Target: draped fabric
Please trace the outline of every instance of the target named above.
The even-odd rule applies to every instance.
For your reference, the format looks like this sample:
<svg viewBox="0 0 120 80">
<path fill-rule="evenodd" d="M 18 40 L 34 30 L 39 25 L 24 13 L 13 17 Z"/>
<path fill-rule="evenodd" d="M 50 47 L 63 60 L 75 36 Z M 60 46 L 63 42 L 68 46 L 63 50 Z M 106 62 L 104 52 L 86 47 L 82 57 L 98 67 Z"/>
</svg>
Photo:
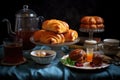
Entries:
<svg viewBox="0 0 120 80">
<path fill-rule="evenodd" d="M 108 67 L 104 69 L 96 70 L 85 70 L 75 69 L 67 67 L 62 64 L 61 65 L 60 59 L 63 54 L 64 53 L 60 53 L 63 51 L 57 51 L 57 55 L 55 60 L 48 65 L 41 65 L 34 62 L 31 58 L 28 52 L 24 53 L 25 58 L 26 56 L 27 61 L 25 63 L 15 66 L 8 66 L 0 64 L 0 80 L 119 80 L 120 78 L 120 66 L 115 66 L 117 65 L 112 64 Z M 44 46 L 38 46 L 34 48 L 34 50 L 37 49 L 51 49 L 50 47 Z M 0 58 L 2 58 L 3 54 L 3 49 L 1 45 L 0 47 Z"/>
</svg>

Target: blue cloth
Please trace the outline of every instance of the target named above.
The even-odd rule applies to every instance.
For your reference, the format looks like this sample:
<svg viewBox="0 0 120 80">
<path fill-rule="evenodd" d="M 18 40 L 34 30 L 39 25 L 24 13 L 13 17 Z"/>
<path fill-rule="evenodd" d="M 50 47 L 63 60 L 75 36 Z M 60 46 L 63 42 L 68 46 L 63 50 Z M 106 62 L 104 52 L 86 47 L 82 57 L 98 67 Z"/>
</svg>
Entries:
<svg viewBox="0 0 120 80">
<path fill-rule="evenodd" d="M 27 54 L 27 52 L 23 55 L 27 58 L 27 62 L 24 63 L 20 65 L 14 66 L 10 66 L 0 65 L 0 80 L 120 80 L 120 66 L 118 66 L 111 64 L 108 68 L 97 70 L 83 70 L 70 68 L 65 66 L 61 64 L 59 60 L 60 60 L 60 58 L 65 54 L 63 53 L 62 52 L 62 48 L 61 51 L 57 51 L 57 55 L 56 58 L 51 64 L 47 65 L 41 65 L 34 62 L 30 57 L 29 52 Z M 51 49 L 50 47 L 44 46 L 38 46 L 34 48 L 34 50 L 37 49 Z M 0 45 L 0 55 L 2 58 L 3 54 L 3 49 Z"/>
</svg>

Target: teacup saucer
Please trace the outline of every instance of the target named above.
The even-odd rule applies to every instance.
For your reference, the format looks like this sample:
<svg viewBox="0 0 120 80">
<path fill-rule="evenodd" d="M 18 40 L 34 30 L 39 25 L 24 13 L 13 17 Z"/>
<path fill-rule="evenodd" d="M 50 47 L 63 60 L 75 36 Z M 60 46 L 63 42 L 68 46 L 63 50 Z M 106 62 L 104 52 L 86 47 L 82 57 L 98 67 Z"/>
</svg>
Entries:
<svg viewBox="0 0 120 80">
<path fill-rule="evenodd" d="M 4 61 L 4 59 L 1 60 L 1 64 L 4 65 L 13 66 L 22 64 L 26 62 L 26 58 L 23 57 L 23 60 L 19 62 L 15 63 L 9 63 Z"/>
</svg>

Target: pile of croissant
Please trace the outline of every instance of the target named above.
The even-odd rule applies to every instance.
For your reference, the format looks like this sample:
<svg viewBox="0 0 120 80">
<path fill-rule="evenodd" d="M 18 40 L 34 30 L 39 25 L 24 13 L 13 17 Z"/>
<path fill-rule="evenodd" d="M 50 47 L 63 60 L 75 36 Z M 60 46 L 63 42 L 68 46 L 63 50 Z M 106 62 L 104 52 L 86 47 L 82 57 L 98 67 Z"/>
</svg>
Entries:
<svg viewBox="0 0 120 80">
<path fill-rule="evenodd" d="M 67 22 L 61 20 L 53 19 L 48 19 L 50 20 L 45 20 L 42 24 L 42 29 L 41 29 L 37 31 L 33 34 L 33 38 L 35 42 L 39 42 L 47 44 L 57 44 L 61 43 L 74 41 L 74 40 L 78 38 L 78 34 L 76 30 L 70 29 L 70 28 Z"/>
</svg>

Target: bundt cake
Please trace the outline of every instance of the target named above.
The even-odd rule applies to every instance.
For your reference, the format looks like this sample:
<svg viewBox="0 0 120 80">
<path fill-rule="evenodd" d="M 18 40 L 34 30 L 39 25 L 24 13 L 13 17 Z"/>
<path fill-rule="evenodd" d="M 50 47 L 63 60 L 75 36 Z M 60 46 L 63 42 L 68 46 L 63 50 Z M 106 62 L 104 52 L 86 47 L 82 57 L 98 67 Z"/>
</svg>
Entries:
<svg viewBox="0 0 120 80">
<path fill-rule="evenodd" d="M 80 28 L 91 29 L 103 29 L 104 27 L 104 23 L 103 25 L 104 21 L 103 18 L 102 18 L 98 16 L 85 16 L 79 21 L 81 22 L 80 27 Z"/>
</svg>

